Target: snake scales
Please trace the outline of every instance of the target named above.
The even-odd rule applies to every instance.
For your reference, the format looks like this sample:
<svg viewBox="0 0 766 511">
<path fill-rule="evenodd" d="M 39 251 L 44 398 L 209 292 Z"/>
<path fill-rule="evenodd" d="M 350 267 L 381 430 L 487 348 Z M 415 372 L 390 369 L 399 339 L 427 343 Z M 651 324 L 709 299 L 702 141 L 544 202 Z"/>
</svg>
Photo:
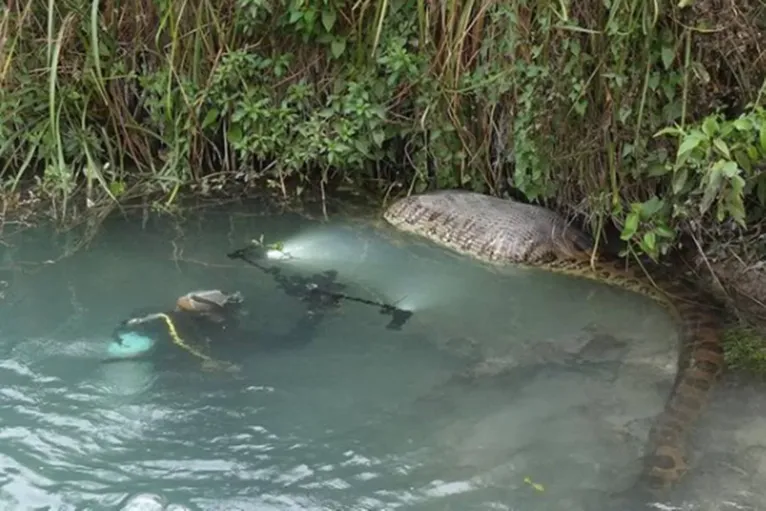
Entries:
<svg viewBox="0 0 766 511">
<path fill-rule="evenodd" d="M 592 244 L 589 237 L 566 224 L 560 216 L 545 208 L 465 191 L 442 191 L 400 198 L 384 211 L 383 218 L 396 229 L 423 237 L 437 244 L 468 256 L 490 263 L 512 263 L 595 280 L 637 292 L 657 300 L 671 312 L 677 321 L 681 346 L 678 361 L 678 369 L 672 390 L 664 408 L 655 421 L 650 431 L 641 475 L 635 488 L 657 497 L 674 486 L 688 470 L 686 454 L 686 439 L 694 422 L 700 415 L 713 386 L 724 367 L 719 318 L 712 308 L 700 303 L 701 293 L 674 278 L 653 282 L 642 273 L 627 269 L 616 261 L 601 258 L 591 263 Z"/>
</svg>

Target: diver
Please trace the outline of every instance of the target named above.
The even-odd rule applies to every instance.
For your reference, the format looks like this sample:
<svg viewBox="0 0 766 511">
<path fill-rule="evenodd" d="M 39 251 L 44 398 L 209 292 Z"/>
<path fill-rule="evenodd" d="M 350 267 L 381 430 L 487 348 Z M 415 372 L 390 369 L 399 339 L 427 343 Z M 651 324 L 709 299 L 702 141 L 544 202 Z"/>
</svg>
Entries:
<svg viewBox="0 0 766 511">
<path fill-rule="evenodd" d="M 176 310 L 180 311 L 195 312 L 209 317 L 216 322 L 223 322 L 229 317 L 233 316 L 232 312 L 236 311 L 244 300 L 240 292 L 229 293 L 225 293 L 219 290 L 201 290 L 188 293 L 178 298 L 176 302 Z"/>
<path fill-rule="evenodd" d="M 240 318 L 241 306 L 243 298 L 240 292 L 226 293 L 219 290 L 207 290 L 188 293 L 178 298 L 175 311 L 187 313 L 200 328 L 212 327 L 215 331 L 232 330 L 236 334 L 229 338 L 251 343 L 252 333 L 241 327 Z M 319 299 L 312 299 L 313 294 L 310 289 L 301 300 L 308 304 L 306 312 L 290 331 L 280 336 L 271 335 L 267 336 L 269 340 L 260 339 L 256 341 L 258 345 L 272 348 L 301 346 L 313 340 L 316 329 L 324 318 L 327 310 L 338 307 L 336 301 L 329 302 L 320 295 Z"/>
<path fill-rule="evenodd" d="M 253 256 L 247 253 L 254 247 L 247 247 L 228 254 L 229 258 L 241 259 L 271 276 L 279 288 L 288 296 L 298 298 L 306 307 L 306 312 L 286 335 L 244 328 L 241 319 L 243 296 L 240 292 L 228 293 L 215 289 L 190 292 L 177 298 L 174 310 L 162 312 L 143 311 L 122 322 L 115 330 L 108 351 L 112 361 L 126 358 L 155 357 L 158 350 L 177 354 L 183 351 L 202 361 L 204 368 L 234 365 L 216 360 L 210 352 L 231 349 L 234 359 L 244 350 L 258 349 L 277 350 L 300 347 L 312 341 L 320 324 L 328 314 L 338 309 L 343 299 L 378 307 L 381 314 L 392 316 L 386 329 L 399 330 L 412 315 L 411 311 L 402 310 L 392 305 L 348 295 L 342 292 L 346 286 L 337 281 L 337 271 L 330 270 L 309 277 L 285 275 L 280 268 L 264 266 L 258 262 L 263 256 L 263 247 L 258 245 Z"/>
<path fill-rule="evenodd" d="M 119 324 L 113 333 L 113 339 L 109 346 L 109 362 L 127 358 L 153 358 L 176 357 L 185 353 L 202 363 L 203 369 L 222 369 L 236 371 L 238 366 L 222 359 L 238 357 L 242 350 L 263 349 L 271 351 L 301 347 L 315 339 L 317 329 L 325 314 L 310 309 L 285 335 L 245 328 L 241 320 L 243 298 L 240 292 L 228 293 L 218 290 L 205 290 L 188 293 L 178 298 L 174 309 L 162 312 L 141 310 Z M 232 356 L 221 358 L 212 354 L 229 352 Z"/>
</svg>

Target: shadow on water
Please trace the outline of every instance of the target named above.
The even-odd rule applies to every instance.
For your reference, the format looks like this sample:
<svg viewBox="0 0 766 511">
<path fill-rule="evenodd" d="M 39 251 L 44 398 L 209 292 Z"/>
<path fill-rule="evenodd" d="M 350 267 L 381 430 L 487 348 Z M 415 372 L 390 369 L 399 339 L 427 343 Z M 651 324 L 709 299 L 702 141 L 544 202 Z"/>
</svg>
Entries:
<svg viewBox="0 0 766 511">
<path fill-rule="evenodd" d="M 171 502 L 192 509 L 436 509 L 603 510 L 606 495 L 634 481 L 651 418 L 661 409 L 673 378 L 676 338 L 671 321 L 654 303 L 620 290 L 536 271 L 488 268 L 368 223 L 342 219 L 320 223 L 289 215 L 255 215 L 248 206 L 204 210 L 178 223 L 165 219 L 111 218 L 88 248 L 54 264 L 30 267 L 22 262 L 52 259 L 74 238 L 52 237 L 43 230 L 22 234 L 1 254 L 9 285 L 0 306 L 0 503 L 3 509 L 120 509 L 130 495 L 144 494 L 124 509 L 162 509 Z M 258 328 L 252 344 L 225 353 L 242 368 L 237 374 L 202 371 L 197 360 L 153 358 L 101 365 L 104 347 L 115 325 L 138 308 L 170 309 L 179 295 L 205 287 L 243 292 L 247 320 Z M 763 504 L 765 399 L 750 386 L 722 388 L 693 440 L 704 449 L 678 500 L 679 509 L 756 509 Z M 276 262 L 284 271 L 304 276 L 334 268 L 349 294 L 400 306 L 416 313 L 400 332 L 385 329 L 388 319 L 367 305 L 347 302 L 323 321 L 310 343 L 295 349 L 265 350 L 257 341 L 287 332 L 305 312 L 305 304 L 281 291 L 271 277 L 225 255 L 263 234 L 267 241 L 281 240 L 293 259 Z"/>
</svg>

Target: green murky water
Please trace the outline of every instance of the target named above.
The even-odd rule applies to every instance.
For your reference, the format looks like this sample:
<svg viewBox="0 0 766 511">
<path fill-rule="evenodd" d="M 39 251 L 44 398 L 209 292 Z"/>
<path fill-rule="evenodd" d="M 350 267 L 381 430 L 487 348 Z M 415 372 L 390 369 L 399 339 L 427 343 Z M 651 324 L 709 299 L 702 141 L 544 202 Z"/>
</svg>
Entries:
<svg viewBox="0 0 766 511">
<path fill-rule="evenodd" d="M 201 212 L 180 223 L 170 219 L 112 218 L 88 247 L 53 264 L 36 264 L 54 259 L 77 239 L 75 235 L 52 236 L 40 230 L 9 238 L 2 252 L 0 280 L 8 281 L 0 307 L 0 508 L 4 510 L 147 509 L 256 510 L 490 510 L 593 510 L 602 496 L 633 481 L 651 417 L 660 410 L 672 379 L 675 359 L 675 335 L 669 318 L 649 300 L 604 286 L 522 269 L 492 270 L 389 231 L 340 219 L 327 223 L 290 216 L 257 216 L 242 207 Z M 222 354 L 239 365 L 239 373 L 207 372 L 191 356 L 102 363 L 105 346 L 116 324 L 140 308 L 170 309 L 180 294 L 209 287 L 243 292 L 248 323 L 258 330 L 252 344 L 223 347 Z M 279 291 L 272 278 L 225 255 L 259 234 L 282 240 L 296 259 L 279 263 L 286 273 L 306 276 L 333 268 L 348 294 L 397 304 L 416 313 L 400 332 L 386 329 L 387 318 L 370 306 L 348 302 L 323 321 L 305 345 L 278 349 L 264 342 L 289 330 L 305 312 L 305 304 Z"/>
</svg>

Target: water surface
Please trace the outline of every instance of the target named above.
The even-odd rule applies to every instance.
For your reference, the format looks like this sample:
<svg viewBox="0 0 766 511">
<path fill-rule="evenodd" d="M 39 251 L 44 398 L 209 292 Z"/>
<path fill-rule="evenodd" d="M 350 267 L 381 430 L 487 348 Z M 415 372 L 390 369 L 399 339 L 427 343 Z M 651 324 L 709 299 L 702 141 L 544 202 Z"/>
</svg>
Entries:
<svg viewBox="0 0 766 511">
<path fill-rule="evenodd" d="M 250 207 L 228 207 L 196 213 L 188 218 L 111 218 L 88 247 L 52 264 L 32 264 L 54 259 L 78 240 L 76 231 L 53 237 L 43 229 L 13 237 L 2 251 L 3 279 L 9 283 L 0 306 L 0 504 L 3 509 L 121 509 L 132 495 L 150 493 L 189 509 L 250 509 L 595 510 L 604 495 L 632 483 L 651 419 L 661 408 L 673 377 L 677 341 L 670 318 L 652 302 L 624 291 L 584 281 L 516 268 L 492 269 L 374 225 L 347 220 L 311 221 L 291 215 L 254 216 Z M 267 240 L 282 240 L 296 259 L 279 263 L 285 272 L 304 275 L 335 269 L 348 294 L 393 303 L 416 313 L 400 332 L 385 329 L 388 318 L 369 306 L 348 302 L 323 322 L 316 336 L 305 347 L 272 351 L 253 346 L 234 353 L 239 373 L 205 372 L 196 361 L 139 360 L 102 365 L 103 347 L 115 325 L 138 308 L 170 309 L 178 296 L 194 289 L 220 288 L 244 293 L 248 317 L 264 336 L 286 332 L 304 312 L 305 304 L 279 291 L 272 278 L 225 255 L 262 233 Z M 715 404 L 700 429 L 698 441 L 708 442 L 706 471 L 694 475 L 680 502 L 694 509 L 727 509 L 728 503 L 760 503 L 758 492 L 759 427 L 743 420 L 738 431 L 723 422 L 729 408 Z M 716 451 L 725 451 L 728 466 L 744 466 L 747 477 L 731 478 Z M 710 473 L 721 491 L 711 494 Z"/>
</svg>

